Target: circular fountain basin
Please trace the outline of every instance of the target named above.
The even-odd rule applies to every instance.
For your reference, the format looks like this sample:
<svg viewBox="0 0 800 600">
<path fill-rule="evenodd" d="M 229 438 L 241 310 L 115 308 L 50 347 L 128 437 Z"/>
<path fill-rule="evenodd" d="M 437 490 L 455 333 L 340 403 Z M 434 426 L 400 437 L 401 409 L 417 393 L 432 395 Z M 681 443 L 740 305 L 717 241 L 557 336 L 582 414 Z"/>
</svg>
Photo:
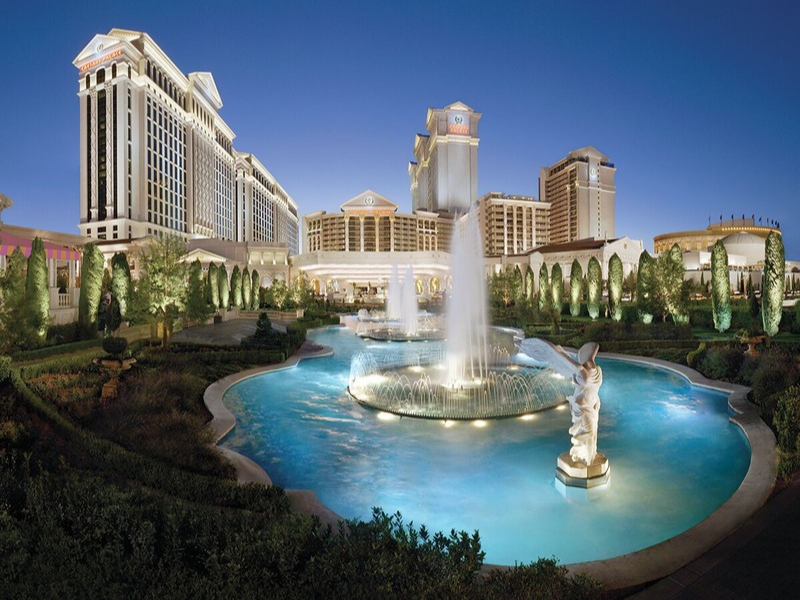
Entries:
<svg viewBox="0 0 800 600">
<path fill-rule="evenodd" d="M 555 409 L 519 418 L 468 421 L 409 419 L 361 407 L 346 394 L 352 355 L 362 351 L 378 352 L 388 347 L 417 345 L 370 343 L 345 330 L 332 329 L 311 334 L 316 342 L 335 348 L 334 357 L 301 362 L 296 368 L 251 378 L 230 387 L 223 400 L 237 418 L 237 427 L 223 444 L 253 459 L 267 471 L 275 484 L 285 487 L 314 490 L 323 503 L 343 518 L 370 518 L 373 506 L 402 513 L 405 519 L 434 531 L 479 530 L 487 563 L 512 565 L 554 555 L 563 563 L 594 561 L 633 552 L 674 537 L 700 523 L 719 508 L 738 489 L 750 462 L 749 444 L 739 428 L 730 423 L 726 394 L 693 386 L 677 373 L 620 360 L 599 359 L 604 372 L 598 446 L 612 464 L 609 484 L 587 490 L 564 487 L 554 474 L 557 457 L 569 447 L 570 411 Z"/>
<path fill-rule="evenodd" d="M 358 403 L 366 407 L 406 417 L 434 419 L 465 420 L 505 418 L 530 414 L 564 403 L 572 388 L 562 377 L 546 369 L 511 364 L 490 366 L 482 377 L 469 378 L 447 381 L 447 366 L 441 362 L 425 364 L 415 363 L 391 365 L 379 370 L 371 370 L 358 376 L 351 375 L 348 392 Z M 358 354 L 353 361 L 360 360 Z"/>
</svg>

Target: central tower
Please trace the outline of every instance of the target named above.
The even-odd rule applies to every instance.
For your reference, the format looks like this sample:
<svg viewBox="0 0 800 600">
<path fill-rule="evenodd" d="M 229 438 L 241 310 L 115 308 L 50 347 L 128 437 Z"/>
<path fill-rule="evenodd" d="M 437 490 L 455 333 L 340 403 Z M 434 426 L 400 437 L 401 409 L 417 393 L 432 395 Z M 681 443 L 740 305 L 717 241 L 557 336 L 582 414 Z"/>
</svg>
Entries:
<svg viewBox="0 0 800 600">
<path fill-rule="evenodd" d="M 477 161 L 479 140 L 478 133 L 478 123 L 482 115 L 463 103 L 457 102 L 442 109 L 429 108 L 425 125 L 429 134 L 417 134 L 414 145 L 415 160 L 409 164 L 408 170 L 411 181 L 412 209 L 433 212 L 467 213 L 477 197 Z"/>
</svg>

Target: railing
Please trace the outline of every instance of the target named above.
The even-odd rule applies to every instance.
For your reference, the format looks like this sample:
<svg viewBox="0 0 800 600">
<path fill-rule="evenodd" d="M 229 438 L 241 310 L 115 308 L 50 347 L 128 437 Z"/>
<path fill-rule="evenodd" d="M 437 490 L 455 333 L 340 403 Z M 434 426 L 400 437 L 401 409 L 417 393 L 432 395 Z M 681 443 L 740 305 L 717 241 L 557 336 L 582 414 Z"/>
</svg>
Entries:
<svg viewBox="0 0 800 600">
<path fill-rule="evenodd" d="M 68 307 L 72 307 L 72 294 L 66 293 L 58 293 L 58 308 Z"/>
</svg>

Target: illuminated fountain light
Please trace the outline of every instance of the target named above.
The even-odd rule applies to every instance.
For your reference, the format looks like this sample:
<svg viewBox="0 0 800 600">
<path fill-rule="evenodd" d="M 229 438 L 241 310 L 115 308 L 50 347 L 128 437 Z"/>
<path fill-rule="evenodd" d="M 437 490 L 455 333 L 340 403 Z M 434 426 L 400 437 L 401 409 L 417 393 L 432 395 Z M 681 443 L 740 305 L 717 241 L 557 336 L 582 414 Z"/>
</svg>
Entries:
<svg viewBox="0 0 800 600">
<path fill-rule="evenodd" d="M 446 360 L 444 348 L 422 347 L 415 345 L 417 351 L 398 354 L 361 353 L 354 356 L 351 362 L 348 392 L 362 405 L 379 410 L 404 416 L 450 420 L 473 420 L 526 415 L 562 404 L 573 387 L 565 380 L 553 379 L 548 369 L 515 365 L 509 362 L 508 351 L 494 347 L 488 354 L 483 377 L 454 381 L 450 379 L 450 371 L 442 366 Z"/>
</svg>

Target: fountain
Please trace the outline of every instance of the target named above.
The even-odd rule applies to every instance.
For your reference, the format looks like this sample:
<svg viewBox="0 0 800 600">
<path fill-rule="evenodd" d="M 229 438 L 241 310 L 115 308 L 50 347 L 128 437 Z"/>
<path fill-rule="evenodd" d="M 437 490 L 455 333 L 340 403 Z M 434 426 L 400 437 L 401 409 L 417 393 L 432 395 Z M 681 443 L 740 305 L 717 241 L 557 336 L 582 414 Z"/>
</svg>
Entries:
<svg viewBox="0 0 800 600">
<path fill-rule="evenodd" d="M 400 319 L 403 313 L 402 308 L 403 299 L 402 294 L 402 288 L 399 277 L 399 270 L 397 264 L 392 264 L 391 275 L 388 286 L 386 316 L 388 320 L 392 321 Z"/>
<path fill-rule="evenodd" d="M 388 289 L 385 313 L 359 311 L 359 318 L 356 333 L 362 337 L 378 341 L 423 341 L 440 340 L 445 336 L 440 316 L 419 311 L 413 267 L 409 265 L 406 270 L 403 281 L 400 281 L 398 265 L 393 264 Z"/>
<path fill-rule="evenodd" d="M 418 304 L 413 269 L 410 264 L 407 268 L 402 289 L 401 300 L 401 312 L 402 332 L 405 337 L 417 337 L 419 332 L 418 317 Z"/>
<path fill-rule="evenodd" d="M 459 219 L 454 228 L 451 265 L 452 279 L 446 322 L 446 350 L 430 348 L 406 350 L 398 353 L 383 353 L 379 359 L 369 352 L 359 353 L 352 358 L 348 391 L 361 405 L 404 416 L 452 420 L 468 420 L 507 417 L 527 414 L 564 403 L 570 384 L 562 375 L 543 367 L 515 364 L 511 357 L 516 351 L 510 335 L 498 333 L 489 328 L 486 298 L 486 284 L 481 267 L 483 262 L 481 238 L 475 214 L 469 214 Z M 406 274 L 404 290 L 413 282 L 413 277 Z M 379 339 L 373 330 L 366 335 L 374 339 Z"/>
</svg>

